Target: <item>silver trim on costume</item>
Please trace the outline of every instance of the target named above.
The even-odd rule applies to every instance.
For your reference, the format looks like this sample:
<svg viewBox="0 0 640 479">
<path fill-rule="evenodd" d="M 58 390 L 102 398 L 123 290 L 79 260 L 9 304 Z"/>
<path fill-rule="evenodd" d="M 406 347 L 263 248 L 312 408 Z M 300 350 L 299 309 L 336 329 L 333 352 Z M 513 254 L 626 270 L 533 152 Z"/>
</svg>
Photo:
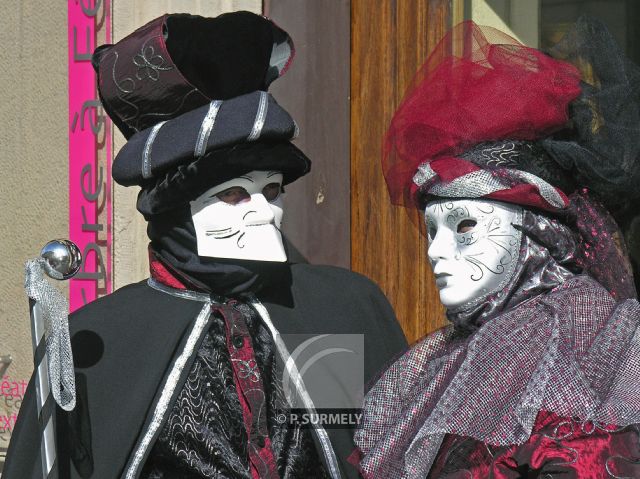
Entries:
<svg viewBox="0 0 640 479">
<path fill-rule="evenodd" d="M 419 166 L 417 171 L 413 177 L 413 181 L 417 186 L 421 186 L 428 181 L 438 175 L 435 172 L 431 167 L 429 163 L 424 163 Z"/>
<path fill-rule="evenodd" d="M 447 183 L 438 183 L 431 187 L 428 192 L 436 196 L 458 198 L 479 198 L 497 191 L 508 189 L 508 186 L 499 181 L 492 173 L 486 170 L 478 170 L 459 177 Z"/>
<path fill-rule="evenodd" d="M 294 127 L 294 131 L 292 136 L 291 139 L 295 139 L 299 136 L 300 130 L 298 124 L 293 120 Z"/>
<path fill-rule="evenodd" d="M 271 56 L 269 62 L 269 67 L 276 67 L 278 71 L 278 76 L 281 76 L 284 69 L 289 62 L 292 55 L 292 49 L 290 45 L 288 39 L 280 43 L 274 42 L 272 49 Z"/>
<path fill-rule="evenodd" d="M 211 302 L 207 301 L 200 312 L 190 333 L 183 350 L 177 358 L 162 388 L 162 392 L 154 410 L 152 419 L 148 428 L 133 455 L 133 459 L 124 477 L 126 479 L 134 479 L 138 477 L 139 469 L 142 465 L 142 461 L 148 449 L 151 445 L 152 438 L 156 434 L 162 423 L 164 417 L 168 409 L 170 401 L 178 385 L 178 382 L 188 360 L 194 353 L 196 347 L 211 314 Z M 170 294 L 175 294 L 169 291 L 164 291 Z"/>
<path fill-rule="evenodd" d="M 200 293 L 195 291 L 189 290 L 181 290 L 170 287 L 163 284 L 152 278 L 147 279 L 147 284 L 152 288 L 167 294 L 177 297 L 185 299 L 198 301 L 203 302 L 211 302 L 211 298 L 208 294 L 204 293 Z"/>
<path fill-rule="evenodd" d="M 156 137 L 160 129 L 167 121 L 162 121 L 153 126 L 145 143 L 143 151 L 142 166 L 142 177 L 145 179 L 151 178 L 152 176 L 150 161 L 151 150 Z"/>
<path fill-rule="evenodd" d="M 519 170 L 508 170 L 510 174 L 524 181 L 537 187 L 541 195 L 548 203 L 557 208 L 565 208 L 567 205 L 555 188 L 548 183 L 537 176 L 527 172 Z"/>
<path fill-rule="evenodd" d="M 210 103 L 209 108 L 202 122 L 199 132 L 194 151 L 194 157 L 197 158 L 204 156 L 209 137 L 213 128 L 218 112 L 223 102 L 220 100 L 215 100 Z"/>
<path fill-rule="evenodd" d="M 555 208 L 565 208 L 567 205 L 556 189 L 551 185 L 537 176 L 527 172 L 511 168 L 503 168 L 492 171 L 479 170 L 461 176 L 447 183 L 438 183 L 429 188 L 428 193 L 436 196 L 456 198 L 480 198 L 495 192 L 510 188 L 500 181 L 494 173 L 500 173 L 528 184 L 534 185 L 539 191 L 544 200 Z M 419 187 L 437 175 L 428 163 L 422 163 L 413 178 L 413 182 Z"/>
<path fill-rule="evenodd" d="M 254 122 L 254 124 L 251 132 L 247 138 L 247 141 L 252 141 L 257 140 L 260 136 L 265 123 L 268 107 L 268 93 L 261 90 L 260 94 L 260 98 L 258 108 Z"/>
<path fill-rule="evenodd" d="M 312 414 L 316 413 L 315 405 L 309 395 L 299 371 L 278 331 L 272 322 L 269 314 L 265 306 L 252 294 L 250 298 L 250 303 L 258 313 L 269 330 L 280 355 L 283 360 L 288 373 L 296 386 L 297 392 L 303 403 L 306 410 Z M 323 427 L 318 425 L 315 430 L 319 442 L 323 450 L 324 456 L 328 465 L 330 474 L 333 479 L 340 479 L 341 475 L 336 455 L 327 433 Z"/>
</svg>

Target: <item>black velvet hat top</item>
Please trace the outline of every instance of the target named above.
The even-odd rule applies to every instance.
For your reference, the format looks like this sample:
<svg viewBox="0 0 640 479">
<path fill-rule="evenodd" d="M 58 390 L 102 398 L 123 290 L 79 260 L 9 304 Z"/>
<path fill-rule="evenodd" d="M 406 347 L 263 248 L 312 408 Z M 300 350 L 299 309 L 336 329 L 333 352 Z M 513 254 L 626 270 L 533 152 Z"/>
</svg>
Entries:
<svg viewBox="0 0 640 479">
<path fill-rule="evenodd" d="M 266 18 L 249 12 L 233 12 L 213 18 L 184 14 L 165 15 L 149 22 L 114 45 L 103 45 L 94 52 L 93 63 L 98 76 L 98 89 L 105 110 L 127 139 L 136 133 L 216 100 L 225 100 L 258 90 L 266 90 L 270 83 L 286 71 L 295 53 L 292 41 L 288 34 Z"/>
</svg>

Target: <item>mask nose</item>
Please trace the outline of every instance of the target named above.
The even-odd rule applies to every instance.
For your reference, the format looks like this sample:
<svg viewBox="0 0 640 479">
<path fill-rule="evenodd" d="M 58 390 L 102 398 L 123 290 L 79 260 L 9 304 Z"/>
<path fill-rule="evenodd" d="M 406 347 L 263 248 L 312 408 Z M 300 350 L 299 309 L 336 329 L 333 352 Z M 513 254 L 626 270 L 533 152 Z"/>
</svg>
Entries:
<svg viewBox="0 0 640 479">
<path fill-rule="evenodd" d="M 246 205 L 246 211 L 243 216 L 243 220 L 246 225 L 250 226 L 274 223 L 275 215 L 269 203 L 265 198 L 262 193 L 251 194 L 251 199 Z"/>
<path fill-rule="evenodd" d="M 440 230 L 429 244 L 427 252 L 428 258 L 433 267 L 439 260 L 454 259 L 455 257 L 457 248 L 457 244 L 452 234 L 447 231 Z"/>
</svg>

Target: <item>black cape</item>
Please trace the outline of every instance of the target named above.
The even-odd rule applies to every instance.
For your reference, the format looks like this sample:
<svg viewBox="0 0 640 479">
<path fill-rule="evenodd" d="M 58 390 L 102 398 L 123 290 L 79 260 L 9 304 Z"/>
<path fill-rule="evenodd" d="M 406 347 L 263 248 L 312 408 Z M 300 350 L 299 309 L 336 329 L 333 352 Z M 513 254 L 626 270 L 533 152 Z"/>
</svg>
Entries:
<svg viewBox="0 0 640 479">
<path fill-rule="evenodd" d="M 69 316 L 76 373 L 77 406 L 70 414 L 58 409 L 56 420 L 59 471 L 61 478 L 86 478 L 105 479 L 122 477 L 132 460 L 132 453 L 139 445 L 153 418 L 153 413 L 167 382 L 176 379 L 167 377 L 187 344 L 203 306 L 202 302 L 174 296 L 153 288 L 145 281 L 127 286 L 80 309 Z M 406 348 L 406 341 L 387 300 L 377 286 L 365 277 L 340 268 L 297 264 L 291 266 L 290 284 L 269 289 L 257 295 L 281 334 L 363 334 L 365 350 L 365 382 L 369 383 Z M 8 449 L 3 479 L 42 478 L 35 390 L 32 377 Z M 346 459 L 354 450 L 352 437 L 353 429 L 327 429 L 344 477 L 358 477 L 357 471 Z M 191 354 L 177 380 L 176 391 L 170 399 L 169 409 L 187 376 L 193 359 Z"/>
</svg>

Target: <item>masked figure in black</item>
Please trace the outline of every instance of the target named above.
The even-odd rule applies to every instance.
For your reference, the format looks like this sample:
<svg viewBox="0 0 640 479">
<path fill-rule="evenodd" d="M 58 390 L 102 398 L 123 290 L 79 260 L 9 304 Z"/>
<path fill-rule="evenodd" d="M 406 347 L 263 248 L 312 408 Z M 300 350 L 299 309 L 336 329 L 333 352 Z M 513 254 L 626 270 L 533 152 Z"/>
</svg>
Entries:
<svg viewBox="0 0 640 479">
<path fill-rule="evenodd" d="M 295 122 L 266 91 L 270 83 L 285 72 L 293 57 L 293 44 L 286 33 L 267 19 L 243 11 L 211 18 L 177 14 L 157 18 L 114 45 L 100 47 L 93 56 L 104 109 L 128 139 L 113 164 L 113 178 L 121 184 L 141 186 L 137 207 L 148 222 L 150 279 L 124 288 L 75 312 L 70 318 L 77 387 L 77 406 L 72 412 L 58 411 L 56 430 L 60 476 L 75 478 L 322 478 L 357 477 L 357 469 L 346 461 L 353 449 L 353 428 L 307 428 L 291 418 L 291 408 L 309 413 L 323 406 L 321 393 L 350 402 L 351 385 L 340 382 L 340 371 L 320 365 L 321 387 L 305 381 L 302 366 L 290 355 L 310 338 L 350 335 L 363 339 L 365 383 L 405 346 L 405 339 L 382 292 L 366 278 L 339 268 L 296 263 L 295 254 L 280 233 L 283 187 L 310 171 L 310 160 L 289 141 L 298 134 Z M 34 478 L 40 476 L 39 433 L 33 392 L 30 386 L 11 444 L 2 479 Z M 345 368 L 355 360 L 349 357 L 343 364 Z"/>
</svg>

